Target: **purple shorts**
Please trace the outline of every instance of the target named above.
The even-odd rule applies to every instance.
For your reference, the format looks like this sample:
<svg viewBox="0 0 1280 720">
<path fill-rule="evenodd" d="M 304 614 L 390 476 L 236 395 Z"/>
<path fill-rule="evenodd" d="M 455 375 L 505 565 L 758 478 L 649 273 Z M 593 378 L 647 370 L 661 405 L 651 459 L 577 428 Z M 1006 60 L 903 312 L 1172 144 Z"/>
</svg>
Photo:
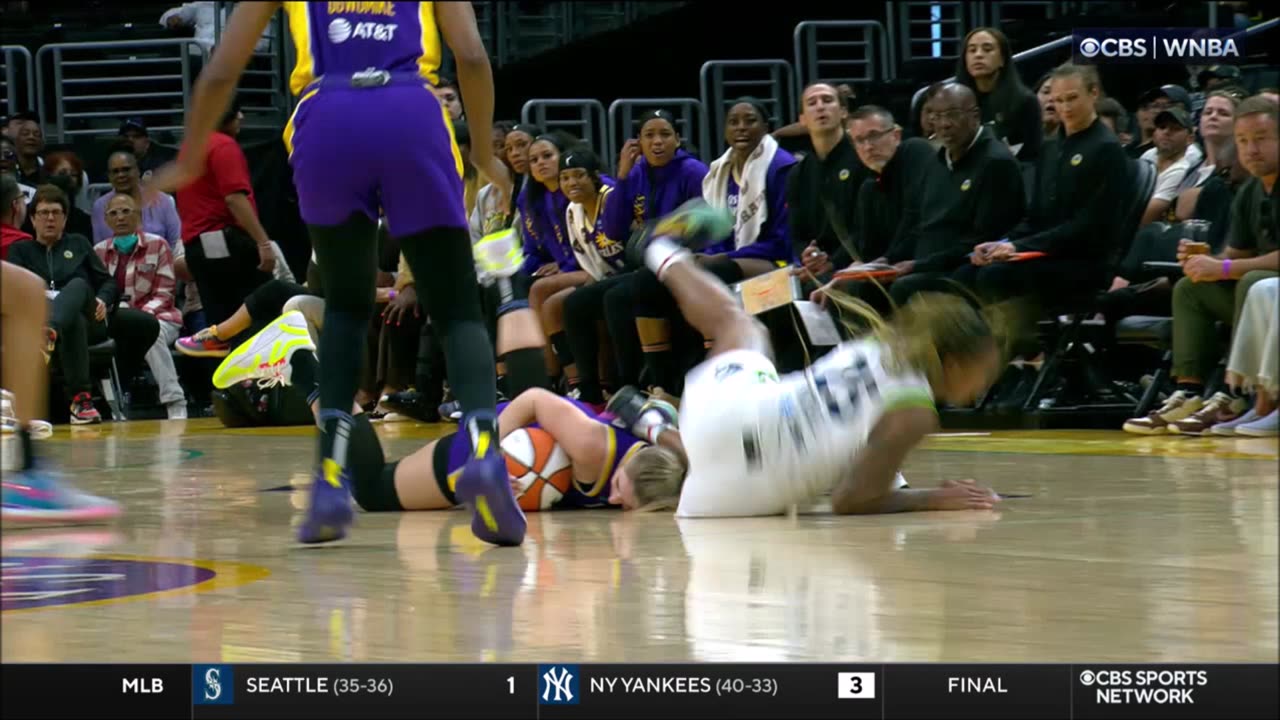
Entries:
<svg viewBox="0 0 1280 720">
<path fill-rule="evenodd" d="M 305 91 L 285 132 L 302 219 L 309 225 L 330 226 L 342 224 L 357 211 L 376 221 L 382 208 L 391 235 L 398 238 L 438 227 L 467 228 L 459 156 L 445 109 L 424 82 L 397 83 L 375 88 L 351 88 L 335 84 Z"/>
</svg>

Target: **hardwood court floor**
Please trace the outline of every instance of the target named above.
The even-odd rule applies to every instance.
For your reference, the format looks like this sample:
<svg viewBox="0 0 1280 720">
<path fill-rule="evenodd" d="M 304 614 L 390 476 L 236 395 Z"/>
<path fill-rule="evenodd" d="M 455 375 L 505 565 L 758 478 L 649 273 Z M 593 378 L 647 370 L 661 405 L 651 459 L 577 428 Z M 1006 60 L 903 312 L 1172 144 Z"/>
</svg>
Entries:
<svg viewBox="0 0 1280 720">
<path fill-rule="evenodd" d="M 306 495 L 281 486 L 305 486 L 312 456 L 311 428 L 227 431 L 209 419 L 60 428 L 51 444 L 82 487 L 120 499 L 129 514 L 112 528 L 3 532 L 3 661 L 684 661 L 866 660 L 871 661 L 1277 661 L 1277 441 L 1138 437 L 1116 432 L 1015 432 L 936 438 L 911 460 L 905 475 L 918 487 L 946 478 L 977 477 L 1012 495 L 998 511 L 839 518 L 828 515 L 677 522 L 671 515 L 591 511 L 532 514 L 527 543 L 520 549 L 489 549 L 472 538 L 462 511 L 360 515 L 354 536 L 339 548 L 299 549 L 290 531 Z M 381 428 L 391 458 L 403 455 L 446 427 L 394 423 Z"/>
</svg>

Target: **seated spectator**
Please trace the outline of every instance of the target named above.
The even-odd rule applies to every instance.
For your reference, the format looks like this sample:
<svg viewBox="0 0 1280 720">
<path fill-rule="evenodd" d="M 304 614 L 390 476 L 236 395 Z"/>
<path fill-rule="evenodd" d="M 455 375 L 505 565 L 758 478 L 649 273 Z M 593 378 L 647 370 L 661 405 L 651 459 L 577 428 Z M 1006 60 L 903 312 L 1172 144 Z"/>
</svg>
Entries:
<svg viewBox="0 0 1280 720">
<path fill-rule="evenodd" d="M 1192 117 L 1194 122 L 1198 123 L 1209 94 L 1214 91 L 1243 85 L 1240 69 L 1234 65 L 1215 65 L 1201 69 L 1195 77 L 1194 85 L 1199 89 L 1191 94 L 1192 106 Z"/>
<path fill-rule="evenodd" d="M 1127 145 L 1133 138 L 1128 131 L 1129 123 L 1129 117 L 1123 106 L 1115 98 L 1106 97 L 1099 100 L 1097 107 L 1097 111 L 1102 122 L 1107 125 L 1123 145 Z"/>
<path fill-rule="evenodd" d="M 566 212 L 566 224 L 572 248 L 580 268 L 589 275 L 588 281 L 575 289 L 568 289 L 552 297 L 543 307 L 542 324 L 571 389 L 578 389 L 578 399 L 593 405 L 604 405 L 600 370 L 603 340 L 600 309 L 605 295 L 625 277 L 624 243 L 608 237 L 603 230 L 607 206 L 617 194 L 615 188 L 604 183 L 602 163 L 589 148 L 577 148 L 561 158 L 560 185 L 570 202 Z"/>
<path fill-rule="evenodd" d="M 221 18 L 216 17 L 218 3 L 209 1 L 185 2 L 180 6 L 172 8 L 163 13 L 159 21 L 161 26 L 169 29 L 190 28 L 194 30 L 193 38 L 207 54 L 211 54 L 217 40 L 216 31 L 219 21 L 222 28 L 226 28 L 230 15 L 230 8 L 225 7 L 221 9 Z M 254 48 L 259 52 L 270 51 L 270 28 L 267 29 Z M 193 47 L 192 54 L 197 53 Z"/>
<path fill-rule="evenodd" d="M 627 140 L 621 151 L 618 166 L 618 187 L 606 208 L 605 235 L 622 242 L 635 230 L 673 210 L 690 199 L 702 197 L 708 167 L 685 150 L 673 116 L 664 110 L 652 110 L 641 116 L 638 139 Z M 679 317 L 673 298 L 650 272 L 639 271 L 631 275 L 630 293 L 612 292 L 607 295 L 605 311 L 620 367 L 621 381 L 630 382 L 642 371 L 633 361 L 638 356 L 643 357 L 647 378 L 644 385 L 670 389 L 684 375 L 676 370 L 673 351 L 671 319 Z M 712 272 L 738 272 L 735 265 L 706 266 Z M 630 340 L 638 336 L 641 352 L 636 354 Z M 699 339 L 696 352 L 702 351 Z"/>
<path fill-rule="evenodd" d="M 114 151 L 109 155 L 107 163 L 108 180 L 113 188 L 94 202 L 92 213 L 94 241 L 100 241 L 113 237 L 114 233 L 107 220 L 105 211 L 108 204 L 117 194 L 125 194 L 133 198 L 135 206 L 141 208 L 141 232 L 164 238 L 171 248 L 182 241 L 182 227 L 173 198 L 165 193 L 157 194 L 149 204 L 144 201 L 141 186 L 140 163 L 132 150 L 123 148 Z"/>
<path fill-rule="evenodd" d="M 143 117 L 131 117 L 122 122 L 118 134 L 122 142 L 130 147 L 134 156 L 136 168 L 141 178 L 147 178 L 163 165 L 176 159 L 177 150 L 152 142 Z M 108 179 L 112 180 L 110 166 L 108 170 L 109 175 Z"/>
<path fill-rule="evenodd" d="M 939 82 L 926 87 L 921 91 L 918 106 L 913 105 L 919 128 L 919 132 L 915 135 L 928 141 L 935 150 L 939 150 L 944 146 L 938 137 L 932 119 L 934 111 L 932 101 L 936 96 L 939 90 L 947 84 Z"/>
<path fill-rule="evenodd" d="M 157 338 L 145 355 L 145 359 L 159 388 L 159 399 L 170 419 L 187 419 L 187 405 L 170 350 L 180 331 L 182 316 L 175 304 L 176 279 L 174 274 L 172 253 L 165 237 L 141 231 L 141 214 L 136 200 L 130 194 L 114 194 L 104 210 L 113 235 L 97 243 L 94 248 L 110 276 L 114 278 L 117 292 L 123 300 L 121 304 L 155 317 L 159 325 Z"/>
<path fill-rule="evenodd" d="M 975 247 L 970 264 L 958 269 L 954 279 L 974 289 L 983 299 L 990 301 L 1017 297 L 1045 301 L 1102 288 L 1112 260 L 1114 229 L 1121 221 L 1130 176 L 1129 164 L 1117 139 L 1098 118 L 1095 106 L 1101 92 L 1095 68 L 1067 63 L 1053 70 L 1053 104 L 1062 123 L 1062 137 L 1049 145 L 1037 163 L 1036 184 L 1026 224 L 1013 232 L 1008 240 L 983 243 Z M 1019 252 L 1040 252 L 1046 256 L 1019 262 Z"/>
<path fill-rule="evenodd" d="M 456 129 L 458 125 L 465 122 L 465 114 L 461 98 L 456 81 L 448 77 L 441 77 L 439 82 L 433 90 L 443 107 L 448 111 L 450 118 Z"/>
<path fill-rule="evenodd" d="M 509 131 L 504 139 L 504 150 L 503 155 L 512 171 L 513 175 L 513 185 L 512 196 L 508 199 L 510 207 L 509 213 L 514 217 L 518 211 L 518 199 L 528 181 L 529 167 L 529 147 L 535 139 L 543 134 L 541 128 L 530 124 L 517 124 Z M 520 224 L 512 222 L 513 227 Z"/>
<path fill-rule="evenodd" d="M 728 209 L 735 217 L 734 236 L 706 249 L 700 260 L 704 264 L 730 261 L 738 267 L 740 277 L 736 281 L 729 276 L 730 283 L 769 272 L 789 263 L 794 255 L 789 234 L 786 195 L 787 179 L 797 160 L 769 135 L 767 115 L 759 101 L 752 98 L 742 98 L 729 107 L 725 123 L 726 142 L 730 147 L 723 155 L 712 163 L 702 183 L 702 196 L 710 206 Z"/>
<path fill-rule="evenodd" d="M 847 266 L 858 252 L 857 242 L 852 234 L 857 214 L 858 190 L 874 173 L 863 164 L 846 129 L 848 113 L 833 85 L 818 81 L 805 88 L 801 96 L 801 123 L 808 129 L 813 152 L 805 156 L 790 173 L 787 191 L 788 218 L 795 257 L 802 266 L 795 272 L 805 275 L 809 288 L 829 281 L 834 270 Z"/>
<path fill-rule="evenodd" d="M 1199 137 L 1203 144 L 1204 158 L 1198 167 L 1193 168 L 1179 188 L 1179 196 L 1174 208 L 1175 220 L 1188 220 L 1193 213 L 1200 187 L 1217 172 L 1231 167 L 1235 159 L 1234 136 L 1234 114 L 1241 98 L 1237 93 L 1221 90 L 1214 90 L 1207 96 L 1199 118 Z"/>
<path fill-rule="evenodd" d="M 24 223 L 27 212 L 27 203 L 23 193 L 14 177 L 4 173 L 0 178 L 0 260 L 7 259 L 10 247 L 17 242 L 33 239 L 31 235 L 20 229 Z"/>
<path fill-rule="evenodd" d="M 17 165 L 18 181 L 23 184 L 36 187 L 45 183 L 47 177 L 42 156 L 45 148 L 44 136 L 38 117 L 33 113 L 25 112 L 11 116 L 9 122 L 11 139 L 15 142 L 17 153 Z"/>
<path fill-rule="evenodd" d="M 895 304 L 901 308 L 915 292 L 938 287 L 956 269 L 966 262 L 966 256 L 979 244 L 1002 239 L 1023 219 L 1026 208 L 1021 167 L 1007 146 L 994 137 L 989 128 L 981 125 L 975 96 L 967 86 L 949 83 L 940 88 L 931 101 L 931 122 L 943 147 L 937 154 L 938 162 L 947 171 L 929 189 L 913 258 L 898 264 L 899 273 L 888 287 Z"/>
<path fill-rule="evenodd" d="M 253 290 L 271 278 L 276 261 L 271 241 L 258 218 L 247 161 L 236 140 L 243 116 L 236 101 L 219 122 L 219 129 L 210 135 L 206 151 L 205 174 L 177 192 L 177 210 L 182 223 L 185 263 L 198 288 L 202 304 L 210 322 L 220 322 L 228 318 Z"/>
<path fill-rule="evenodd" d="M 1008 144 L 1016 157 L 1023 162 L 1033 161 L 1038 155 L 1042 139 L 1042 110 L 1034 94 L 1024 86 L 1015 67 L 1010 41 L 1000 30 L 988 27 L 979 27 L 970 31 L 961 43 L 963 55 L 958 61 L 955 76 L 957 81 L 970 87 L 977 95 L 984 125 L 989 125 L 996 137 Z"/>
<path fill-rule="evenodd" d="M 1234 392 L 1245 393 L 1252 391 L 1256 397 L 1253 407 L 1235 420 L 1214 425 L 1211 430 L 1213 435 L 1233 436 L 1274 437 L 1280 434 L 1280 411 L 1277 400 L 1280 395 L 1280 319 L 1277 312 L 1280 308 L 1280 278 L 1268 278 L 1255 283 L 1247 294 L 1233 340 L 1233 344 L 1227 367 L 1227 382 Z"/>
<path fill-rule="evenodd" d="M 20 182 L 18 171 L 18 157 L 15 142 L 7 136 L 0 136 L 0 175 L 12 177 L 24 198 L 24 202 L 29 203 L 35 193 L 35 187 Z"/>
<path fill-rule="evenodd" d="M 579 268 L 571 247 L 565 225 L 566 212 L 569 202 L 559 187 L 560 159 L 572 145 L 571 140 L 556 132 L 539 136 L 529 147 L 530 174 L 531 180 L 521 194 L 519 203 L 523 233 L 524 263 L 521 271 L 524 278 L 533 280 L 528 290 L 528 306 L 540 326 L 543 305 L 553 296 L 562 291 L 585 283 L 590 276 Z M 555 355 L 543 337 L 536 347 L 544 353 L 545 376 L 554 382 L 560 377 L 561 369 Z M 526 378 L 522 354 L 508 359 L 522 363 L 516 367 L 506 363 L 507 376 L 519 376 L 518 383 L 532 382 Z M 546 387 L 546 383 L 537 383 L 537 387 Z M 533 349 L 525 346 L 521 350 Z"/>
<path fill-rule="evenodd" d="M 49 318 L 47 353 L 58 353 L 72 424 L 99 423 L 102 417 L 93 406 L 88 348 L 109 338 L 115 339 L 117 365 L 123 378 L 131 376 L 159 335 L 159 324 L 155 317 L 128 307 L 116 308 L 120 295 L 115 283 L 86 237 L 64 233 L 70 202 L 64 192 L 55 186 L 45 185 L 38 189 L 33 205 L 36 239 L 17 242 L 10 248 L 9 261 L 38 275 L 51 289 L 52 300 Z"/>
<path fill-rule="evenodd" d="M 1246 411 L 1247 402 L 1228 391 L 1203 399 L 1205 379 L 1222 355 L 1216 328 L 1217 322 L 1235 326 L 1251 285 L 1280 272 L 1280 253 L 1277 249 L 1278 207 L 1274 199 L 1276 178 L 1280 171 L 1278 158 L 1277 104 L 1257 95 L 1244 101 L 1237 110 L 1235 125 L 1236 146 L 1240 161 L 1252 177 L 1234 197 L 1229 244 L 1220 255 L 1189 254 L 1185 240 L 1177 249 L 1185 276 L 1175 285 L 1173 297 L 1173 373 L 1178 387 L 1165 404 L 1145 417 L 1132 419 L 1123 424 L 1126 431 L 1141 434 L 1183 433 L 1196 435 L 1219 423 L 1228 422 Z"/>
<path fill-rule="evenodd" d="M 858 261 L 892 265 L 901 273 L 915 257 L 917 237 L 923 221 L 923 206 L 932 189 L 939 189 L 945 184 L 944 173 L 931 146 L 920 138 L 902 139 L 901 130 L 887 109 L 867 104 L 854 113 L 851 120 L 852 140 L 862 164 L 875 174 L 859 188 L 854 233 L 856 240 L 855 257 Z M 867 281 L 838 281 L 833 285 L 817 290 L 809 297 L 812 301 L 825 304 L 828 290 L 832 288 L 852 294 L 882 311 L 889 310 L 889 299 L 879 283 Z M 940 101 L 935 95 L 935 105 Z"/>
<path fill-rule="evenodd" d="M 1140 222 L 1140 226 L 1159 220 L 1172 221 L 1172 209 L 1179 189 L 1190 170 L 1200 165 L 1204 154 L 1192 141 L 1192 127 L 1189 115 L 1178 106 L 1161 112 L 1155 118 L 1154 146 L 1140 157 L 1140 161 L 1150 163 L 1156 168 L 1157 176 L 1155 189 Z"/>
<path fill-rule="evenodd" d="M 1175 106 L 1179 106 L 1185 111 L 1189 113 L 1191 109 L 1191 101 L 1188 93 L 1182 86 L 1167 84 L 1148 91 L 1139 96 L 1136 117 L 1139 132 L 1126 149 L 1131 158 L 1138 158 L 1154 147 L 1155 117 L 1161 112 Z"/>
<path fill-rule="evenodd" d="M 1041 110 L 1042 139 L 1046 141 L 1057 136 L 1060 125 L 1053 103 L 1051 85 L 1051 73 L 1044 73 L 1037 85 L 1037 97 Z"/>
<path fill-rule="evenodd" d="M 51 153 L 45 158 L 46 182 L 57 186 L 66 193 L 71 202 L 71 209 L 66 225 L 66 232 L 91 238 L 93 231 L 91 219 L 88 213 L 79 206 L 80 198 L 84 196 L 82 180 L 85 176 L 80 160 L 75 154 L 68 152 Z M 28 232 L 33 229 L 28 227 Z"/>
<path fill-rule="evenodd" d="M 810 154 L 814 151 L 809 129 L 801 118 L 796 122 L 790 124 L 773 131 L 772 136 L 778 141 L 780 146 L 794 154 L 798 160 L 803 156 Z M 848 84 L 829 85 L 825 83 L 820 83 L 833 90 L 839 103 L 844 109 L 843 119 L 846 125 L 842 129 L 847 131 L 847 116 L 856 109 L 857 101 L 856 91 Z"/>
</svg>

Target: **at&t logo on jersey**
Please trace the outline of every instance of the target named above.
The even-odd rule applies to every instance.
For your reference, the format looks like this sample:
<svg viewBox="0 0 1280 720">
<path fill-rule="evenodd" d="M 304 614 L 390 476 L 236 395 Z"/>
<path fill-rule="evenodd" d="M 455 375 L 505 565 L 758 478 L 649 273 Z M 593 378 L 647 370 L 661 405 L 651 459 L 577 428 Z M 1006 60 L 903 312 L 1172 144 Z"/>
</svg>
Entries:
<svg viewBox="0 0 1280 720">
<path fill-rule="evenodd" d="M 234 677 L 232 668 L 228 665 L 193 665 L 193 703 L 199 705 L 209 705 L 213 704 L 222 705 L 232 704 L 234 700 Z"/>
<path fill-rule="evenodd" d="M 380 42 L 391 42 L 394 38 L 398 24 L 390 24 L 367 22 L 360 22 L 353 24 L 345 18 L 338 17 L 332 20 L 328 28 L 328 38 L 335 44 L 341 44 L 353 38 L 358 39 L 372 40 Z"/>
</svg>

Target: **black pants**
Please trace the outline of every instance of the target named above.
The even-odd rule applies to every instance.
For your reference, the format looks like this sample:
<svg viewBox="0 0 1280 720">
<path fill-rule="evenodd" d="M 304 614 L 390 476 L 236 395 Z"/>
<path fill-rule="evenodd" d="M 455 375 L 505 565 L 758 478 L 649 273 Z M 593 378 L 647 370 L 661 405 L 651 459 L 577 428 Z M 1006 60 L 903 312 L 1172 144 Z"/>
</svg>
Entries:
<svg viewBox="0 0 1280 720">
<path fill-rule="evenodd" d="M 984 301 L 991 302 L 1014 298 L 1029 298 L 1037 301 L 1043 306 L 1050 306 L 1063 298 L 1078 297 L 1087 292 L 1101 291 L 1104 270 L 1098 262 L 1044 258 L 1022 262 L 995 263 L 985 266 L 965 265 L 954 272 L 952 278 L 975 292 Z"/>
<path fill-rule="evenodd" d="M 210 258 L 206 241 L 198 237 L 186 245 L 186 256 L 188 267 L 196 282 L 208 321 L 212 324 L 225 321 L 241 306 L 255 289 L 272 279 L 272 275 L 257 269 L 260 261 L 256 244 L 247 234 L 233 226 L 223 230 L 227 252 L 226 257 Z"/>
<path fill-rule="evenodd" d="M 636 270 L 632 283 L 633 301 L 632 320 L 643 318 L 665 319 L 669 322 L 671 354 L 675 364 L 673 368 L 664 368 L 661 363 L 648 362 L 652 358 L 643 358 L 650 353 L 641 353 L 650 376 L 645 379 L 645 383 L 659 386 L 678 396 L 683 386 L 683 375 L 705 356 L 704 338 L 685 321 L 671 292 L 661 283 L 653 272 L 647 269 Z M 727 285 L 741 281 L 744 277 L 741 268 L 731 259 L 722 259 L 718 261 L 701 263 L 700 267 Z M 666 372 L 675 372 L 672 377 L 661 377 Z"/>
<path fill-rule="evenodd" d="M 568 296 L 564 305 L 564 331 L 578 370 L 580 399 L 585 402 L 598 404 L 604 402 L 599 373 L 599 350 L 601 323 L 615 345 L 615 370 L 617 377 L 607 379 L 614 383 L 629 384 L 638 382 L 640 367 L 640 347 L 634 324 L 630 286 L 635 273 L 628 273 L 608 277 L 577 288 Z"/>
<path fill-rule="evenodd" d="M 1159 222 L 1149 224 L 1138 231 L 1130 248 L 1119 269 L 1119 275 L 1133 283 L 1139 283 L 1169 274 L 1168 270 L 1159 271 L 1146 268 L 1144 263 L 1150 261 L 1160 261 L 1171 262 L 1176 261 L 1178 243 L 1184 234 L 1181 224 L 1168 225 Z"/>
<path fill-rule="evenodd" d="M 109 309 L 109 322 L 102 322 L 94 319 L 98 301 L 87 281 L 77 277 L 67 284 L 51 302 L 49 325 L 58 333 L 56 351 L 68 401 L 83 392 L 91 392 L 89 347 L 100 343 L 109 338 L 116 342 L 115 358 L 122 380 L 130 377 L 138 371 L 159 334 L 159 322 L 153 315 L 130 308 Z"/>
</svg>

